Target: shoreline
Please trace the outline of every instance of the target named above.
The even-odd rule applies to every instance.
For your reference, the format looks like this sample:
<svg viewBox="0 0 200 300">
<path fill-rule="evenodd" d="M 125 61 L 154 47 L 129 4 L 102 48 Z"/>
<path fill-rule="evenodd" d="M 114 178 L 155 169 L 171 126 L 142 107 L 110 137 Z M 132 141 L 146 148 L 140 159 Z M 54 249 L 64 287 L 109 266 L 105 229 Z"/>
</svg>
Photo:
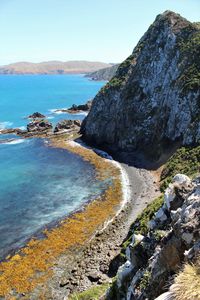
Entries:
<svg viewBox="0 0 200 300">
<path fill-rule="evenodd" d="M 110 217 L 115 216 L 116 209 L 119 205 L 119 199 L 121 199 L 121 190 L 117 187 L 116 182 L 120 185 L 119 180 L 119 168 L 116 172 L 116 165 L 115 167 L 107 160 L 101 158 L 94 152 L 92 152 L 95 157 L 92 163 L 98 170 L 97 178 L 103 179 L 107 177 L 113 176 L 114 181 L 113 183 L 114 192 L 116 192 L 116 199 L 112 199 L 112 188 L 108 188 L 104 196 L 93 201 L 84 207 L 86 208 L 81 210 L 81 212 L 76 213 L 70 218 L 66 218 L 50 231 L 46 230 L 42 233 L 47 237 L 41 240 L 33 239 L 23 248 L 8 260 L 0 264 L 0 294 L 3 296 L 14 294 L 10 291 L 14 288 L 17 292 L 16 296 L 22 293 L 27 294 L 31 293 L 37 286 L 37 285 L 44 284 L 48 278 L 52 276 L 52 268 L 55 262 L 53 263 L 47 263 L 38 262 L 39 256 L 43 257 L 46 253 L 48 248 L 50 248 L 50 252 L 54 252 L 53 256 L 48 254 L 43 259 L 48 261 L 48 257 L 57 259 L 61 255 L 76 245 L 81 248 L 93 238 L 99 230 L 104 228 L 106 223 L 110 220 Z M 28 275 L 33 276 L 36 270 L 38 270 L 42 273 L 41 280 L 35 279 L 29 282 Z M 80 227 L 81 222 L 86 226 L 91 223 L 92 228 L 83 232 Z M 104 174 L 103 171 L 105 164 L 110 165 L 108 174 Z M 101 216 L 100 220 L 93 220 L 96 210 Z M 71 233 L 72 229 L 72 240 L 65 236 L 67 230 Z M 64 237 L 65 246 L 59 244 L 64 240 L 58 237 L 65 233 Z M 13 275 L 11 271 L 14 268 L 20 271 Z M 53 243 L 58 242 L 60 248 L 55 248 Z M 88 224 L 87 213 L 92 218 Z M 77 237 L 77 240 L 73 240 L 74 233 Z M 86 159 L 86 160 L 90 161 L 90 154 Z M 103 209 L 105 205 L 108 205 L 107 209 Z M 24 269 L 22 274 L 20 270 L 22 267 Z M 26 277 L 26 284 L 22 284 Z M 83 149 L 88 153 L 89 149 Z M 24 271 L 27 272 L 28 276 L 24 274 Z M 36 262 L 34 257 L 38 257 Z M 45 274 L 50 270 L 50 274 Z M 34 265 L 31 266 L 31 261 Z M 39 264 L 42 263 L 42 268 Z M 85 215 L 86 220 L 83 219 Z"/>
<path fill-rule="evenodd" d="M 159 195 L 157 178 L 150 172 L 143 169 L 137 169 L 126 164 L 122 164 L 116 161 L 111 161 L 119 166 L 124 175 L 129 181 L 125 181 L 128 186 L 130 201 L 126 201 L 120 208 L 113 218 L 100 230 L 78 251 L 72 251 L 61 256 L 54 270 L 54 275 L 48 281 L 44 289 L 39 288 L 34 293 L 30 299 L 34 299 L 35 295 L 44 295 L 45 299 L 66 299 L 72 293 L 82 291 L 94 285 L 102 283 L 107 283 L 111 282 L 112 278 L 115 274 L 111 276 L 109 269 L 111 265 L 116 263 L 115 260 L 118 256 L 121 250 L 121 245 L 126 237 L 131 224 L 148 204 Z M 106 269 L 102 270 L 102 263 L 105 268 Z"/>
<path fill-rule="evenodd" d="M 72 226 L 77 225 L 81 219 L 87 228 L 87 217 L 84 222 L 82 216 L 87 215 L 87 211 L 92 209 L 93 219 L 96 215 L 96 210 L 102 216 L 106 213 L 106 217 L 103 217 L 105 222 L 97 222 L 96 228 L 94 224 L 91 232 L 84 237 L 82 243 L 80 238 L 81 230 L 75 231 L 76 235 L 78 239 L 62 249 L 59 253 L 55 252 L 53 264 L 48 264 L 41 269 L 42 275 L 42 280 L 35 280 L 30 283 L 29 282 L 24 286 L 20 286 L 20 279 L 15 286 L 18 295 L 22 293 L 29 297 L 26 299 L 34 299 L 44 294 L 46 299 L 49 294 L 53 295 L 54 299 L 64 299 L 64 294 L 85 289 L 99 280 L 104 282 L 109 282 L 109 277 L 103 271 L 99 278 L 88 282 L 87 272 L 85 275 L 87 278 L 83 278 L 77 288 L 77 280 L 75 280 L 75 286 L 71 287 L 64 283 L 66 278 L 69 278 L 69 283 L 73 282 L 73 274 L 71 274 L 71 267 L 79 261 L 81 256 L 81 261 L 87 261 L 89 255 L 91 258 L 91 249 L 87 254 L 88 248 L 96 243 L 99 244 L 99 236 L 104 249 L 100 251 L 104 254 L 112 229 L 120 235 L 111 242 L 114 246 L 113 254 L 110 254 L 106 265 L 119 254 L 120 243 L 122 243 L 128 231 L 134 216 L 136 217 L 146 205 L 146 198 L 141 199 L 140 204 L 131 200 L 142 194 L 141 183 L 145 184 L 144 175 L 145 172 L 147 177 L 151 176 L 148 171 L 141 171 L 133 167 L 129 167 L 113 160 L 106 160 L 110 167 L 117 168 L 118 172 L 111 173 L 117 184 L 120 186 L 121 190 L 115 188 L 117 201 L 111 202 L 107 207 L 103 205 L 100 211 L 98 206 L 108 200 L 103 199 L 95 199 L 84 205 L 78 212 L 74 212 L 71 216 L 64 217 L 61 221 L 55 222 L 55 226 L 43 232 L 46 237 L 44 240 L 32 240 L 13 257 L 4 264 L 3 272 L 7 271 L 7 276 L 10 275 L 9 268 L 23 267 L 26 258 L 30 251 L 32 256 L 28 263 L 32 260 L 33 256 L 38 255 L 37 259 L 41 256 L 40 248 L 43 243 L 46 248 L 43 251 L 50 248 L 50 252 L 54 251 L 48 241 L 50 235 L 50 242 L 57 240 L 56 235 L 64 234 L 63 229 L 66 231 L 66 223 L 72 222 Z M 103 170 L 106 167 L 101 164 L 105 159 L 96 154 L 97 149 L 94 149 L 86 145 L 74 144 L 74 140 L 69 142 L 66 148 L 66 141 L 63 136 L 55 139 L 50 139 L 50 144 L 49 146 L 63 148 L 73 152 L 93 164 L 97 172 L 97 178 L 104 179 L 105 175 Z M 4 286 L 4 295 L 9 295 L 9 286 Z M 59 275 L 67 272 L 69 276 L 62 278 Z M 3 280 L 7 280 L 5 276 L 0 276 L 0 284 Z M 87 153 L 91 150 L 95 158 Z M 80 273 L 85 273 L 85 269 L 80 269 Z M 51 241 L 51 233 L 54 232 L 53 240 Z M 113 198 L 112 193 L 108 188 L 108 192 Z M 139 184 L 136 182 L 140 176 Z M 33 269 L 30 273 L 34 276 Z M 152 194 L 149 200 L 153 200 Z M 132 184 L 136 185 L 133 189 Z M 99 251 L 98 249 L 98 257 L 100 256 Z M 108 179 L 111 176 L 107 174 Z M 0 291 L 2 295 L 2 286 Z M 0 264 L 0 272 L 2 270 Z"/>
</svg>

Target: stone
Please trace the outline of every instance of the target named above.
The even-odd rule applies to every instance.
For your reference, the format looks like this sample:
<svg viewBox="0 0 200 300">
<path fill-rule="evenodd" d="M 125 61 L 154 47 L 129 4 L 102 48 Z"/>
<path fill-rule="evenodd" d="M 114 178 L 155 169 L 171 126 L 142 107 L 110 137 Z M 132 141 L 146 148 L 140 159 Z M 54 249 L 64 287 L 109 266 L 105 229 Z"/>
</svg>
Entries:
<svg viewBox="0 0 200 300">
<path fill-rule="evenodd" d="M 174 176 L 172 182 L 174 183 L 178 183 L 180 185 L 189 186 L 191 183 L 191 181 L 189 177 L 183 174 L 178 174 Z"/>
<path fill-rule="evenodd" d="M 63 132 L 71 130 L 76 130 L 74 129 L 80 128 L 81 121 L 77 120 L 63 120 L 59 122 L 58 122 L 55 127 L 54 129 L 54 133 Z"/>
<path fill-rule="evenodd" d="M 48 120 L 41 119 L 43 120 L 35 120 L 31 122 L 27 125 L 27 131 L 30 132 L 36 132 L 41 133 L 39 132 L 51 130 L 53 126 L 52 125 Z"/>
<path fill-rule="evenodd" d="M 46 116 L 38 112 L 34 112 L 34 113 L 28 116 L 27 118 L 32 119 L 38 119 L 36 118 L 44 119 L 45 117 Z"/>
</svg>

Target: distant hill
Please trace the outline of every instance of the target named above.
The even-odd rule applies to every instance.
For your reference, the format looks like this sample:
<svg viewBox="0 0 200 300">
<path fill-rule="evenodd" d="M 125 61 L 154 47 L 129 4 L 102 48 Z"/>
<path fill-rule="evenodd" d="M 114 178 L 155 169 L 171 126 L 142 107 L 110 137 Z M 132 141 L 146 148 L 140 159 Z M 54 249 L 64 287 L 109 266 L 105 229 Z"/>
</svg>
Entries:
<svg viewBox="0 0 200 300">
<path fill-rule="evenodd" d="M 116 64 L 111 66 L 110 66 L 106 68 L 100 69 L 94 72 L 92 72 L 86 75 L 86 77 L 88 77 L 92 79 L 93 80 L 107 80 L 109 81 L 116 73 L 117 69 L 119 65 L 120 64 Z"/>
<path fill-rule="evenodd" d="M 105 63 L 101 62 L 79 61 L 69 61 L 65 62 L 59 61 L 49 61 L 47 62 L 36 63 L 26 62 L 19 62 L 7 65 L 1 66 L 0 67 L 0 74 L 70 74 L 87 73 L 92 72 L 112 66 L 112 64 Z"/>
</svg>

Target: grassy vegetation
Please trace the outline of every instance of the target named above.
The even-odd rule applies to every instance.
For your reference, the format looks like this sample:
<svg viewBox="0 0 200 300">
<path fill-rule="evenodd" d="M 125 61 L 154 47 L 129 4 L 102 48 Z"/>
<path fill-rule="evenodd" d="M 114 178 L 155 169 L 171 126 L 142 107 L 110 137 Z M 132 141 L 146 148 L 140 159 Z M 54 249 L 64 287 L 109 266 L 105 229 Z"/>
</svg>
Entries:
<svg viewBox="0 0 200 300">
<path fill-rule="evenodd" d="M 121 256 L 124 256 L 127 246 L 131 243 L 132 239 L 133 231 L 138 234 L 142 234 L 143 235 L 147 234 L 148 230 L 148 223 L 152 218 L 153 217 L 155 212 L 162 206 L 163 202 L 163 195 L 161 195 L 161 196 L 155 199 L 149 204 L 147 206 L 137 218 L 135 222 L 132 224 L 126 240 L 123 244 L 122 247 Z"/>
<path fill-rule="evenodd" d="M 134 61 L 135 59 L 135 55 L 130 55 L 126 60 L 119 65 L 116 75 L 102 88 L 101 92 L 105 93 L 109 88 L 120 88 L 120 87 L 125 80 L 127 75 L 128 70 L 130 66 Z"/>
<path fill-rule="evenodd" d="M 162 195 L 157 198 L 151 203 L 147 205 L 147 206 L 143 211 L 137 218 L 135 222 L 132 224 L 131 229 L 135 231 L 133 232 L 139 233 L 143 235 L 147 234 L 148 230 L 148 223 L 152 218 L 153 217 L 155 212 L 157 212 L 162 205 L 163 203 L 163 195 Z"/>
<path fill-rule="evenodd" d="M 109 284 L 102 284 L 93 287 L 85 291 L 79 293 L 75 293 L 69 297 L 69 300 L 99 300 L 100 297 L 104 295 L 106 291 L 109 287 Z"/>
<path fill-rule="evenodd" d="M 186 66 L 184 66 L 184 72 L 179 79 L 182 84 L 183 82 L 183 92 L 189 90 L 198 90 L 200 87 L 200 59 L 199 61 L 200 53 L 200 30 L 197 30 L 198 26 L 199 25 L 196 25 L 196 29 L 195 31 L 195 26 L 188 26 L 183 33 L 183 35 L 180 39 L 178 44 L 179 46 L 181 57 L 186 64 Z"/>
<path fill-rule="evenodd" d="M 177 150 L 175 154 L 169 159 L 164 168 L 161 174 L 161 191 L 164 191 L 165 189 L 172 180 L 173 177 L 178 173 L 183 173 L 191 177 L 195 176 L 199 171 L 200 167 L 200 146 L 196 146 L 198 147 L 183 147 Z"/>
<path fill-rule="evenodd" d="M 195 264 L 192 264 L 186 263 L 183 269 L 175 278 L 174 283 L 171 288 L 173 295 L 176 300 L 185 300 L 196 299 L 196 300 L 200 299 L 200 258 L 198 258 Z"/>
<path fill-rule="evenodd" d="M 145 273 L 144 273 L 142 278 L 139 284 L 139 289 L 142 290 L 143 290 L 148 286 L 151 274 L 149 271 L 145 271 Z"/>
</svg>

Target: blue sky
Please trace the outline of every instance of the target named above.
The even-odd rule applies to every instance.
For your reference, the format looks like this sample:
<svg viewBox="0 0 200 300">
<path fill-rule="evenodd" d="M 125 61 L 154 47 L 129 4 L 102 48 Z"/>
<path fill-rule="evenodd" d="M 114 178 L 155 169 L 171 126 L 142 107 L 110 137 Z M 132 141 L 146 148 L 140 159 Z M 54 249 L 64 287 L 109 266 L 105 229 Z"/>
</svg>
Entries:
<svg viewBox="0 0 200 300">
<path fill-rule="evenodd" d="M 0 0 L 0 37 L 1 41 L 0 52 L 0 65 L 18 61 L 29 61 L 36 62 L 52 60 L 83 60 L 113 62 L 120 62 L 126 58 L 132 51 L 139 39 L 154 20 L 157 14 L 161 13 L 168 9 L 175 11 L 191 21 L 200 21 L 200 0 Z"/>
</svg>

